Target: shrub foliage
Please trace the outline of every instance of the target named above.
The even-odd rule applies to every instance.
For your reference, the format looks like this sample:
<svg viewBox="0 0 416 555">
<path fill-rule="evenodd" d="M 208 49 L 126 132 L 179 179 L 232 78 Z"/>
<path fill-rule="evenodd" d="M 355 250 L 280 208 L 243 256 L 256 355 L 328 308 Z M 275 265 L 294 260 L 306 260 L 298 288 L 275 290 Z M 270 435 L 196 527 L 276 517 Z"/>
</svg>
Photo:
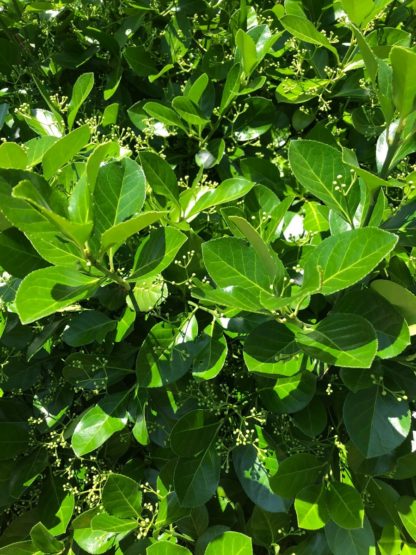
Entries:
<svg viewBox="0 0 416 555">
<path fill-rule="evenodd" d="M 416 330 L 416 196 L 415 192 L 416 66 L 414 0 L 287 0 L 282 4 L 267 0 L 53 0 L 42 2 L 18 0 L 1 2 L 0 186 L 0 504 L 2 508 L 0 554 L 231 555 L 269 554 L 298 555 L 409 555 L 416 552 L 416 460 L 412 413 L 416 391 L 414 341 Z"/>
</svg>

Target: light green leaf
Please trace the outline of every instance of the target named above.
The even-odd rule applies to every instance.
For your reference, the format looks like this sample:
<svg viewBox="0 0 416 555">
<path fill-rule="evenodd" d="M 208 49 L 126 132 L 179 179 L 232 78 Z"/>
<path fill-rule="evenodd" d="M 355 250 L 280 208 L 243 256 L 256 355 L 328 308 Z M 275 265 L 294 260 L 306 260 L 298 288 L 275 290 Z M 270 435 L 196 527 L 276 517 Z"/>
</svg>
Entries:
<svg viewBox="0 0 416 555">
<path fill-rule="evenodd" d="M 187 130 L 181 119 L 173 109 L 158 102 L 147 102 L 143 107 L 145 112 L 152 117 L 168 126 L 177 127 L 185 131 Z"/>
<path fill-rule="evenodd" d="M 383 391 L 377 385 L 367 389 L 363 389 L 354 393 L 350 392 L 344 403 L 343 413 L 346 429 L 352 441 L 366 458 L 376 457 L 388 454 L 404 442 L 410 431 L 411 419 L 409 407 L 406 401 L 399 401 L 390 394 L 383 395 Z"/>
<path fill-rule="evenodd" d="M 87 275 L 72 269 L 60 267 L 50 267 L 37 270 L 28 275 L 21 283 L 16 296 L 16 308 L 22 323 L 27 324 L 54 313 L 63 309 L 77 301 L 85 298 L 92 294 L 97 288 L 101 282 L 100 278 Z"/>
<path fill-rule="evenodd" d="M 297 140 L 291 142 L 289 148 L 289 160 L 291 168 L 296 178 L 305 189 L 325 203 L 328 207 L 343 215 L 348 219 L 355 206 L 349 206 L 349 195 L 343 195 L 344 191 L 350 188 L 353 177 L 349 167 L 344 164 L 341 151 L 327 144 L 312 140 Z"/>
<path fill-rule="evenodd" d="M 78 422 L 74 430 L 71 440 L 71 447 L 78 458 L 97 449 L 111 437 L 115 433 L 122 430 L 127 425 L 126 406 L 129 391 L 121 391 L 123 392 L 110 394 L 105 397 L 96 405 L 91 407 L 86 411 Z"/>
<path fill-rule="evenodd" d="M 311 21 L 305 18 L 297 15 L 286 15 L 280 18 L 280 21 L 284 28 L 295 37 L 304 42 L 324 47 L 331 51 L 338 60 L 338 53 L 336 49 L 323 34 L 318 31 Z"/>
<path fill-rule="evenodd" d="M 42 160 L 43 172 L 46 179 L 51 179 L 59 169 L 76 156 L 89 141 L 90 137 L 90 131 L 88 125 L 85 125 L 76 129 L 60 139 L 49 148 L 44 155 Z"/>
<path fill-rule="evenodd" d="M 372 325 L 364 318 L 355 314 L 330 314 L 316 325 L 312 331 L 303 330 L 297 334 L 296 339 L 299 346 L 309 355 L 330 364 L 352 368 L 370 368 L 377 352 L 377 340 L 375 331 Z"/>
<path fill-rule="evenodd" d="M 122 534 L 127 533 L 137 528 L 138 524 L 136 520 L 130 520 L 119 518 L 109 514 L 105 513 L 100 513 L 93 518 L 91 522 L 91 528 L 94 530 L 98 530 Z"/>
<path fill-rule="evenodd" d="M 253 555 L 253 551 L 251 538 L 241 533 L 232 531 L 227 531 L 209 543 L 205 551 L 205 555 Z"/>
<path fill-rule="evenodd" d="M 137 213 L 142 209 L 145 198 L 145 177 L 142 169 L 135 161 L 125 158 L 120 161 L 114 161 L 100 167 L 97 177 L 94 194 L 95 227 L 94 232 L 100 234 L 129 218 Z M 116 238 L 112 237 L 112 241 Z M 106 243 L 108 246 L 108 239 Z"/>
<path fill-rule="evenodd" d="M 157 195 L 163 196 L 171 201 L 176 205 L 179 206 L 178 198 L 179 192 L 176 176 L 169 164 L 162 158 L 153 152 L 145 151 L 141 151 L 139 154 L 139 159 L 145 174 L 146 180 L 153 191 Z"/>
<path fill-rule="evenodd" d="M 146 555 L 191 555 L 191 552 L 186 548 L 182 546 L 165 541 L 161 540 L 146 548 Z"/>
<path fill-rule="evenodd" d="M 397 507 L 400 519 L 402 522 L 406 530 L 413 540 L 416 541 L 416 499 L 409 496 L 402 496 L 397 503 Z"/>
<path fill-rule="evenodd" d="M 48 554 L 53 553 L 61 553 L 64 547 L 64 543 L 62 541 L 58 541 L 47 529 L 42 522 L 38 522 L 30 531 L 30 536 L 32 540 L 34 546 L 39 550 Z"/>
<path fill-rule="evenodd" d="M 296 496 L 294 506 L 297 517 L 298 526 L 303 529 L 310 530 L 316 530 L 321 528 L 325 525 L 329 518 L 324 497 L 324 491 L 321 485 L 310 485 L 302 489 Z"/>
<path fill-rule="evenodd" d="M 235 36 L 235 40 L 237 48 L 241 58 L 242 64 L 246 77 L 249 77 L 257 64 L 257 58 L 256 45 L 252 37 L 241 29 L 239 29 Z"/>
<path fill-rule="evenodd" d="M 363 228 L 343 232 L 322 241 L 305 259 L 303 289 L 307 291 L 318 291 L 326 296 L 346 288 L 358 282 L 370 273 L 391 251 L 397 243 L 397 236 L 377 228 Z"/>
<path fill-rule="evenodd" d="M 149 211 L 137 215 L 128 220 L 116 224 L 107 229 L 102 233 L 101 240 L 101 252 L 107 252 L 110 248 L 113 249 L 113 253 L 130 237 L 157 221 L 167 213 L 163 211 Z"/>
<path fill-rule="evenodd" d="M 405 318 L 410 328 L 411 335 L 414 335 L 416 331 L 416 296 L 410 291 L 401 285 L 395 282 L 381 279 L 376 279 L 371 284 L 371 288 L 384 298 L 400 312 Z"/>
<path fill-rule="evenodd" d="M 326 503 L 329 515 L 332 521 L 342 528 L 349 529 L 363 528 L 364 512 L 364 507 L 359 492 L 352 486 L 346 483 L 332 482 L 326 496 Z"/>
<path fill-rule="evenodd" d="M 193 199 L 188 203 L 184 212 L 184 216 L 188 219 L 205 210 L 226 203 L 234 201 L 246 195 L 251 190 L 255 183 L 241 177 L 235 177 L 223 181 L 219 186 L 204 193 L 196 199 Z"/>
<path fill-rule="evenodd" d="M 70 102 L 68 106 L 68 114 L 67 118 L 69 130 L 71 130 L 73 126 L 76 116 L 80 108 L 85 101 L 89 95 L 94 85 L 94 73 L 84 73 L 78 77 L 74 85 L 72 90 L 72 94 Z"/>
<path fill-rule="evenodd" d="M 105 509 L 109 514 L 119 518 L 136 518 L 141 515 L 142 495 L 139 484 L 134 480 L 127 476 L 115 473 L 111 473 L 106 482 L 102 491 L 102 502 Z"/>
<path fill-rule="evenodd" d="M 181 117 L 186 122 L 191 125 L 203 128 L 208 124 L 209 120 L 204 115 L 198 105 L 193 102 L 190 98 L 182 96 L 176 96 L 172 102 L 172 106 Z"/>
<path fill-rule="evenodd" d="M 0 145 L 0 168 L 11 169 L 25 169 L 28 165 L 28 159 L 27 155 L 25 151 L 21 146 L 16 143 L 12 142 L 5 142 Z"/>
<path fill-rule="evenodd" d="M 393 99 L 396 107 L 400 114 L 401 119 L 405 118 L 416 108 L 416 52 L 408 48 L 400 46 L 394 46 L 391 51 L 390 55 L 390 59 L 393 71 Z"/>
<path fill-rule="evenodd" d="M 368 15 L 370 15 L 374 7 L 374 3 L 373 0 L 341 0 L 341 4 L 344 10 L 347 14 L 350 21 L 355 24 L 359 26 L 365 21 Z"/>
</svg>

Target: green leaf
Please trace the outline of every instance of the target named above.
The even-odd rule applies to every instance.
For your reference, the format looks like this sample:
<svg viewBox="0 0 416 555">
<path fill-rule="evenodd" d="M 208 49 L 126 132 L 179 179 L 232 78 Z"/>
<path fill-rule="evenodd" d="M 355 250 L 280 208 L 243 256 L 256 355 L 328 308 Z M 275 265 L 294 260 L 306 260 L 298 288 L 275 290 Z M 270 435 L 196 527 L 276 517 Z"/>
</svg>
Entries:
<svg viewBox="0 0 416 555">
<path fill-rule="evenodd" d="M 42 523 L 38 522 L 35 526 L 33 526 L 30 532 L 30 536 L 32 540 L 34 546 L 38 549 L 43 552 L 50 553 L 61 553 L 64 547 L 64 543 L 55 539 L 54 537 Z"/>
<path fill-rule="evenodd" d="M 324 47 L 332 52 L 338 60 L 338 53 L 336 49 L 323 34 L 318 31 L 312 22 L 303 17 L 296 15 L 286 15 L 280 18 L 280 21 L 284 28 L 295 37 L 304 42 Z"/>
<path fill-rule="evenodd" d="M 245 445 L 236 447 L 232 450 L 232 459 L 235 472 L 244 491 L 249 498 L 254 504 L 271 513 L 277 513 L 286 512 L 288 507 L 286 500 L 274 493 L 270 486 L 268 473 L 263 463 L 259 458 L 255 447 L 251 445 Z"/>
<path fill-rule="evenodd" d="M 323 527 L 329 519 L 329 517 L 325 502 L 324 491 L 320 485 L 310 485 L 302 489 L 296 496 L 294 506 L 297 517 L 298 526 L 303 529 L 310 530 L 316 530 Z"/>
<path fill-rule="evenodd" d="M 167 322 L 159 322 L 153 326 L 143 343 L 138 354 L 136 364 L 136 370 L 139 383 L 142 387 L 161 387 L 166 384 L 175 382 L 191 369 L 193 358 L 193 343 L 197 335 L 197 323 L 195 317 L 183 321 L 179 327 Z"/>
<path fill-rule="evenodd" d="M 327 411 L 323 402 L 319 397 L 315 397 L 304 409 L 293 414 L 292 417 L 295 425 L 306 435 L 313 438 L 322 433 L 326 427 L 327 423 Z"/>
<path fill-rule="evenodd" d="M 304 264 L 304 273 L 303 290 L 308 291 L 318 291 L 326 296 L 346 288 L 358 282 L 370 273 L 391 251 L 397 243 L 397 236 L 377 228 L 364 228 L 344 232 L 324 240 L 306 256 Z"/>
<path fill-rule="evenodd" d="M 167 213 L 163 211 L 149 211 L 137 215 L 126 221 L 114 225 L 104 231 L 101 237 L 101 251 L 105 252 L 111 249 L 115 252 L 128 238 L 154 223 Z"/>
<path fill-rule="evenodd" d="M 390 55 L 390 59 L 393 71 L 393 99 L 396 107 L 400 114 L 401 119 L 405 118 L 416 108 L 416 54 L 412 49 L 399 46 L 394 46 L 391 51 Z"/>
<path fill-rule="evenodd" d="M 212 189 L 204 193 L 196 199 L 193 199 L 188 203 L 184 212 L 185 217 L 188 219 L 205 210 L 226 203 L 234 201 L 246 195 L 251 190 L 255 183 L 241 177 L 236 177 L 234 178 L 227 179 L 214 189 Z"/>
<path fill-rule="evenodd" d="M 187 236 L 183 233 L 175 228 L 168 226 L 151 231 L 149 235 L 141 242 L 136 252 L 130 278 L 135 279 L 139 278 L 143 279 L 152 277 L 159 274 L 171 264 L 179 250 L 187 240 Z"/>
<path fill-rule="evenodd" d="M 416 541 L 416 499 L 409 496 L 402 496 L 399 500 L 397 504 L 397 508 L 399 516 L 406 530 L 413 540 Z"/>
<path fill-rule="evenodd" d="M 35 546 L 32 541 L 19 541 L 5 546 L 0 548 L 0 555 L 39 555 L 39 550 Z"/>
<path fill-rule="evenodd" d="M 209 380 L 217 376 L 225 364 L 228 352 L 228 348 L 227 343 L 222 331 L 221 327 L 216 324 L 214 319 L 203 331 L 198 337 L 195 342 L 195 348 L 194 352 L 195 356 L 193 363 L 192 372 L 193 376 L 198 379 Z"/>
<path fill-rule="evenodd" d="M 64 342 L 70 346 L 77 347 L 89 344 L 95 341 L 102 342 L 108 333 L 116 327 L 116 321 L 109 318 L 101 312 L 91 310 L 82 313 L 73 318 L 64 332 L 63 337 Z"/>
<path fill-rule="evenodd" d="M 352 208 L 349 201 L 350 195 L 344 195 L 344 190 L 348 190 L 351 186 L 353 176 L 348 166 L 344 164 L 341 151 L 329 145 L 312 140 L 297 140 L 291 142 L 289 146 L 289 163 L 296 178 L 307 191 L 325 203 L 328 207 L 343 215 L 348 219 L 351 215 Z"/>
<path fill-rule="evenodd" d="M 13 169 L 25 169 L 28 165 L 28 159 L 27 155 L 25 151 L 21 146 L 16 143 L 12 142 L 5 142 L 0 145 L 0 168 Z"/>
<path fill-rule="evenodd" d="M 127 533 L 137 528 L 138 525 L 136 520 L 129 520 L 123 519 L 110 515 L 106 513 L 100 513 L 93 518 L 91 522 L 91 526 L 93 530 L 98 530 L 122 534 Z"/>
<path fill-rule="evenodd" d="M 73 126 L 75 119 L 80 108 L 85 101 L 89 95 L 94 85 L 94 73 L 84 73 L 78 77 L 74 85 L 72 90 L 72 94 L 70 102 L 68 106 L 68 113 L 67 118 L 69 130 L 71 130 Z"/>
<path fill-rule="evenodd" d="M 279 463 L 279 467 L 276 473 L 270 479 L 270 485 L 273 491 L 279 495 L 288 498 L 294 497 L 305 487 L 313 484 L 319 476 L 323 474 L 325 466 L 325 462 L 308 453 L 303 453 L 290 456 Z"/>
<path fill-rule="evenodd" d="M 42 493 L 39 500 L 39 509 L 42 522 L 53 535 L 61 535 L 65 533 L 70 522 L 75 508 L 75 497 L 73 493 L 69 492 L 64 489 L 64 480 L 50 474 L 42 488 Z"/>
<path fill-rule="evenodd" d="M 142 493 L 139 484 L 134 480 L 124 475 L 115 473 L 111 473 L 106 482 L 102 491 L 102 501 L 104 508 L 109 514 L 119 518 L 136 518 L 141 515 L 142 505 Z"/>
<path fill-rule="evenodd" d="M 74 530 L 73 535 L 76 544 L 82 549 L 89 553 L 98 555 L 106 553 L 114 547 L 114 532 L 108 532 L 100 530 L 92 530 L 92 520 L 98 513 L 98 509 L 91 509 L 83 513 L 82 513 L 71 523 Z"/>
<path fill-rule="evenodd" d="M 288 377 L 278 377 L 273 387 L 267 385 L 259 391 L 264 406 L 271 411 L 280 414 L 288 413 L 289 414 L 294 413 L 303 409 L 311 402 L 316 390 L 316 376 L 307 370 Z"/>
<path fill-rule="evenodd" d="M 114 161 L 100 167 L 94 191 L 95 233 L 101 234 L 124 221 L 142 210 L 145 198 L 145 177 L 142 168 L 134 161 L 128 158 L 125 158 L 120 161 Z"/>
<path fill-rule="evenodd" d="M 221 466 L 221 459 L 212 445 L 200 457 L 189 459 L 179 458 L 175 466 L 174 479 L 174 488 L 180 503 L 182 507 L 191 508 L 197 507 L 204 504 L 209 501 L 214 494 L 219 483 Z"/>
<path fill-rule="evenodd" d="M 334 310 L 338 313 L 352 313 L 360 315 L 368 320 L 372 325 L 376 332 L 378 344 L 378 348 L 377 355 L 381 358 L 385 359 L 394 357 L 401 353 L 410 343 L 409 331 L 408 326 L 404 318 L 392 305 L 379 295 L 373 293 L 371 289 L 366 289 L 360 291 L 348 292 L 336 305 Z"/>
<path fill-rule="evenodd" d="M 364 318 L 355 314 L 331 314 L 319 322 L 311 331 L 303 330 L 297 334 L 296 339 L 299 346 L 309 355 L 331 364 L 352 368 L 370 368 L 377 352 L 377 340 L 375 331 L 372 325 Z"/>
<path fill-rule="evenodd" d="M 47 150 L 42 159 L 43 173 L 46 179 L 52 178 L 62 166 L 74 158 L 90 140 L 90 131 L 88 125 L 84 125 L 74 130 L 67 135 L 63 137 L 56 142 Z"/>
<path fill-rule="evenodd" d="M 274 286 L 274 279 L 276 278 L 277 270 L 274 275 L 270 275 L 267 267 L 265 267 L 263 260 L 252 246 L 248 245 L 245 241 L 237 238 L 224 238 L 214 239 L 203 244 L 202 248 L 204 264 L 209 274 L 219 288 L 224 288 L 228 291 L 232 292 L 234 287 L 243 288 L 248 296 L 260 301 L 261 294 L 265 294 L 266 298 L 270 296 Z"/>
<path fill-rule="evenodd" d="M 201 409 L 197 409 L 186 414 L 180 418 L 173 428 L 170 435 L 170 444 L 172 449 L 175 454 L 181 457 L 191 457 L 199 455 L 203 451 L 207 450 L 215 438 L 220 427 L 220 422 L 214 418 L 207 412 Z"/>
<path fill-rule="evenodd" d="M 227 531 L 210 542 L 206 548 L 205 555 L 253 555 L 253 551 L 251 539 L 247 536 L 241 533 L 232 531 Z"/>
<path fill-rule="evenodd" d="M 90 236 L 93 225 L 91 221 L 83 223 L 72 222 L 60 215 L 56 213 L 42 194 L 29 179 L 25 179 L 18 184 L 12 191 L 12 197 L 23 200 L 28 202 L 49 221 L 52 223 L 56 231 L 61 233 L 68 238 L 74 243 L 81 248 Z"/>
<path fill-rule="evenodd" d="M 150 116 L 154 118 L 168 126 L 177 127 L 185 131 L 187 130 L 181 119 L 173 109 L 158 102 L 147 102 L 143 107 L 144 111 Z"/>
<path fill-rule="evenodd" d="M 411 424 L 411 418 L 408 404 L 404 400 L 399 401 L 389 393 L 385 394 L 377 385 L 367 389 L 363 389 L 355 393 L 349 393 L 344 403 L 343 411 L 345 426 L 352 441 L 366 458 L 376 457 L 388 454 L 404 442 L 409 433 Z"/>
<path fill-rule="evenodd" d="M 281 512 L 277 513 L 272 513 L 265 511 L 256 505 L 247 524 L 247 531 L 252 538 L 254 544 L 262 546 L 266 548 L 273 544 L 277 544 L 284 537 L 285 533 L 290 527 L 290 515 Z"/>
<path fill-rule="evenodd" d="M 374 3 L 373 0 L 341 0 L 341 4 L 344 10 L 347 14 L 351 22 L 359 26 L 365 21 L 367 17 L 372 11 L 374 7 Z"/>
<path fill-rule="evenodd" d="M 179 195 L 179 191 L 176 177 L 170 165 L 162 158 L 153 152 L 145 151 L 141 151 L 139 154 L 139 159 L 145 174 L 146 180 L 155 194 L 166 198 L 179 207 L 178 197 Z"/>
<path fill-rule="evenodd" d="M 172 101 L 172 106 L 181 117 L 185 121 L 189 124 L 198 127 L 202 129 L 208 124 L 209 120 L 204 115 L 198 105 L 193 102 L 190 98 L 182 96 L 176 96 Z"/>
<path fill-rule="evenodd" d="M 374 534 L 370 523 L 367 518 L 365 518 L 363 527 L 355 529 L 346 529 L 338 526 L 332 522 L 328 523 L 325 528 L 325 535 L 329 546 L 333 555 L 364 555 L 376 555 L 375 542 Z"/>
<path fill-rule="evenodd" d="M 24 235 L 14 228 L 9 228 L 0 233 L 0 266 L 6 271 L 15 277 L 23 278 L 31 272 L 46 266 L 46 263 L 42 260 Z"/>
<path fill-rule="evenodd" d="M 27 324 L 66 308 L 74 303 L 91 295 L 96 290 L 102 279 L 87 275 L 72 269 L 59 267 L 49 267 L 37 270 L 27 276 L 21 283 L 16 296 L 16 308 L 22 323 Z"/>
<path fill-rule="evenodd" d="M 301 369 L 302 358 L 299 352 L 299 348 L 296 343 L 294 333 L 285 326 L 275 321 L 270 321 L 262 324 L 256 328 L 249 334 L 244 343 L 244 361 L 249 371 L 261 374 L 266 374 L 286 376 L 290 376 L 297 373 Z"/>
<path fill-rule="evenodd" d="M 0 399 L 0 460 L 5 460 L 14 458 L 26 450 L 30 435 L 27 420 L 28 416 L 26 406 L 15 399 Z"/>
<path fill-rule="evenodd" d="M 346 483 L 332 482 L 326 496 L 326 503 L 329 515 L 332 521 L 342 528 L 349 529 L 362 528 L 364 517 L 364 507 L 359 493 L 354 487 Z"/>
<path fill-rule="evenodd" d="M 186 548 L 182 546 L 175 544 L 162 540 L 161 540 L 146 548 L 146 555 L 191 555 L 191 552 Z"/>
<path fill-rule="evenodd" d="M 123 55 L 129 65 L 134 72 L 138 75 L 142 77 L 146 77 L 153 74 L 157 74 L 157 68 L 153 64 L 149 52 L 142 46 L 130 46 L 125 49 Z"/>
<path fill-rule="evenodd" d="M 232 67 L 230 71 L 228 72 L 221 98 L 220 109 L 220 114 L 223 114 L 234 99 L 238 95 L 240 88 L 241 68 L 239 63 L 235 63 Z"/>
<path fill-rule="evenodd" d="M 235 36 L 235 40 L 237 48 L 241 58 L 242 64 L 246 77 L 249 77 L 257 64 L 257 58 L 256 45 L 252 37 L 241 29 L 239 29 Z"/>
<path fill-rule="evenodd" d="M 97 449 L 111 437 L 115 433 L 124 429 L 127 423 L 126 408 L 126 404 L 129 391 L 121 391 L 123 392 L 110 394 L 105 397 L 96 405 L 89 408 L 82 416 L 78 422 L 74 430 L 71 441 L 72 448 L 77 457 L 81 457 Z"/>
</svg>

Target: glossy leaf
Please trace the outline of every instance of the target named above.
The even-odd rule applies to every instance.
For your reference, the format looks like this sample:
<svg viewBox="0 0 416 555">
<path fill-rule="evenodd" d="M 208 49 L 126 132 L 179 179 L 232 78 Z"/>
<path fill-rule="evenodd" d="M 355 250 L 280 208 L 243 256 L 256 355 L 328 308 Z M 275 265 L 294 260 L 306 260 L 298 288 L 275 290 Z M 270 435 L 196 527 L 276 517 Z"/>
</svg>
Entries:
<svg viewBox="0 0 416 555">
<path fill-rule="evenodd" d="M 79 110 L 91 92 L 94 85 L 94 73 L 85 73 L 80 75 L 74 84 L 71 99 L 68 108 L 68 114 L 67 118 L 68 122 L 68 126 L 71 131 L 72 128 Z"/>
<path fill-rule="evenodd" d="M 341 527 L 347 529 L 353 529 L 362 528 L 364 516 L 364 507 L 359 493 L 353 486 L 344 483 L 334 482 L 330 484 L 329 490 L 326 496 L 326 503 L 328 511 L 331 520 Z"/>
<path fill-rule="evenodd" d="M 67 268 L 52 267 L 36 270 L 28 275 L 22 282 L 16 296 L 16 304 L 18 313 L 22 323 L 29 323 L 54 313 L 55 312 L 64 309 L 74 303 L 92 294 L 96 289 L 100 283 L 100 278 L 93 277 Z"/>
<path fill-rule="evenodd" d="M 205 555 L 226 555 L 230 553 L 234 553 L 237 555 L 252 555 L 253 553 L 251 539 L 247 536 L 238 532 L 227 531 L 209 543 L 205 552 Z"/>
<path fill-rule="evenodd" d="M 295 497 L 301 490 L 307 486 L 312 485 L 316 480 L 324 471 L 325 463 L 313 455 L 307 453 L 303 453 L 290 456 L 279 463 L 277 473 L 272 476 L 270 480 L 271 487 L 277 494 L 287 498 Z"/>
<path fill-rule="evenodd" d="M 82 150 L 83 147 L 86 146 L 90 138 L 90 131 L 88 126 L 85 125 L 76 129 L 53 144 L 46 152 L 43 157 L 42 162 L 44 176 L 48 179 L 52 177 L 56 172 Z"/>
<path fill-rule="evenodd" d="M 121 474 L 111 473 L 106 482 L 102 491 L 102 500 L 105 510 L 110 514 L 121 519 L 128 518 L 137 518 L 141 513 L 142 493 L 137 482 L 130 478 Z"/>
</svg>

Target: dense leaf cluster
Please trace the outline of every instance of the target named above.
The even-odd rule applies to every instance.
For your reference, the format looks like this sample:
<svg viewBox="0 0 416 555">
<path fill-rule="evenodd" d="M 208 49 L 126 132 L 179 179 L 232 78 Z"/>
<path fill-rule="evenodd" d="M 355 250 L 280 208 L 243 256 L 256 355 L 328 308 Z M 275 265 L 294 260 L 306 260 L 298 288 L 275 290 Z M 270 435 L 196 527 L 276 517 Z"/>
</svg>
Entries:
<svg viewBox="0 0 416 555">
<path fill-rule="evenodd" d="M 416 451 L 414 433 L 416 302 L 416 164 L 416 50 L 412 42 L 415 23 L 415 0 L 228 0 L 53 0 L 38 2 L 17 0 L 0 2 L 0 130 L 0 402 L 0 554 L 231 555 L 409 555 L 416 553 Z"/>
</svg>

